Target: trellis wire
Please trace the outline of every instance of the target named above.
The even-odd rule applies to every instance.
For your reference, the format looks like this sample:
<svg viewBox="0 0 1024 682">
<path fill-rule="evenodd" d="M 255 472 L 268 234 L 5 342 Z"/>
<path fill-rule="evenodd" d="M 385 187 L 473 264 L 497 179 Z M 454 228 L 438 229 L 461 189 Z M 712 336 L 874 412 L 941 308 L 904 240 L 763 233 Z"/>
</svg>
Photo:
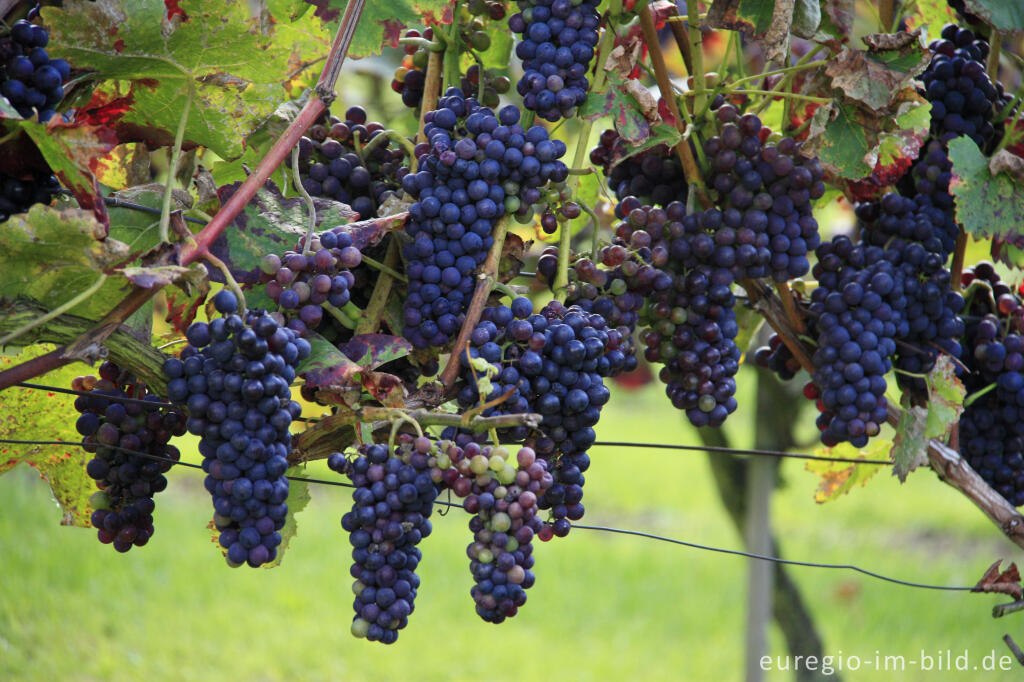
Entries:
<svg viewBox="0 0 1024 682">
<path fill-rule="evenodd" d="M 721 454 L 729 454 L 774 457 L 829 462 L 877 465 L 891 465 L 893 461 L 881 459 L 868 459 L 824 456 L 763 449 L 750 449 L 703 445 L 690 445 L 608 441 L 596 441 L 593 446 L 604 447 L 622 447 L 703 452 Z M 124 397 L 100 395 L 85 391 L 23 382 L 15 385 L 24 388 L 50 391 L 74 395 L 98 397 L 104 400 L 141 404 L 151 408 L 169 408 L 175 406 L 169 403 L 158 403 Z M 300 417 L 295 420 L 307 423 L 317 423 L 320 419 Z"/>
<path fill-rule="evenodd" d="M 951 586 L 920 583 L 894 578 L 850 564 L 837 564 L 800 561 L 701 544 L 668 537 L 642 531 L 584 524 L 573 523 L 572 528 L 633 536 L 706 551 L 737 556 L 780 564 L 816 568 L 850 570 L 882 581 L 909 587 L 943 591 L 973 591 L 973 586 Z M 101 446 L 147 458 L 201 470 L 202 466 L 125 448 L 117 446 Z M 41 445 L 53 445 L 83 447 L 83 443 L 70 441 L 58 441 L 0 439 L 0 444 Z M 286 476 L 289 480 L 348 488 L 355 488 L 353 484 L 343 482 L 292 476 Z M 433 502 L 441 506 L 464 508 L 461 504 L 438 500 Z"/>
</svg>

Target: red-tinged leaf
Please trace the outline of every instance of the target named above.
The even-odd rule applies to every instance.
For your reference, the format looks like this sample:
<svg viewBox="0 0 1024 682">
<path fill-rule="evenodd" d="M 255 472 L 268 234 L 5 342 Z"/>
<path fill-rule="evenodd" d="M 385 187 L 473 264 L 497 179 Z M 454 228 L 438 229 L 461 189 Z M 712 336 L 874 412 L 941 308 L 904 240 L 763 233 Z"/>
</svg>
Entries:
<svg viewBox="0 0 1024 682">
<path fill-rule="evenodd" d="M 402 337 L 380 334 L 364 334 L 356 336 L 338 347 L 350 359 L 365 369 L 372 370 L 382 365 L 407 356 L 413 351 L 411 343 Z"/>
<path fill-rule="evenodd" d="M 30 121 L 23 121 L 20 126 L 32 139 L 63 186 L 71 190 L 82 209 L 91 210 L 100 224 L 108 225 L 107 209 L 100 193 L 95 173 L 99 168 L 97 162 L 118 144 L 117 137 L 111 130 L 96 126 L 86 126 L 64 123 L 60 116 L 56 116 L 46 125 Z"/>
<path fill-rule="evenodd" d="M 334 228 L 334 231 L 343 232 L 349 235 L 353 241 L 353 245 L 362 250 L 379 243 L 387 233 L 395 230 L 402 229 L 408 216 L 407 211 L 382 217 L 353 222 Z"/>
<path fill-rule="evenodd" d="M 399 378 L 391 374 L 381 372 L 365 371 L 362 375 L 362 385 L 366 391 L 385 407 L 400 408 L 405 406 L 406 393 L 404 385 Z"/>
<path fill-rule="evenodd" d="M 357 58 L 380 54 L 384 46 L 396 48 L 404 27 L 417 25 L 445 25 L 453 23 L 455 0 L 393 0 L 386 2 L 367 0 L 355 31 L 349 51 L 349 56 Z M 347 5 L 347 0 L 296 0 L 293 4 L 292 17 L 301 16 L 306 10 L 301 6 L 307 4 L 316 7 L 314 15 L 330 26 L 333 32 Z"/>
<path fill-rule="evenodd" d="M 853 26 L 855 14 L 854 0 L 821 0 L 822 17 L 819 28 L 822 34 L 833 37 L 831 42 L 835 49 L 840 45 L 848 41 L 853 32 Z"/>
<path fill-rule="evenodd" d="M 533 242 L 526 242 L 517 234 L 509 232 L 503 244 L 498 270 L 498 277 L 501 282 L 506 283 L 518 276 L 524 264 L 525 253 Z"/>
<path fill-rule="evenodd" d="M 306 336 L 311 346 L 310 354 L 299 368 L 299 374 L 310 388 L 315 389 L 319 402 L 345 404 L 353 407 L 358 405 L 362 389 L 361 376 L 362 368 L 324 338 L 311 332 Z"/>
<path fill-rule="evenodd" d="M 0 474 L 5 473 L 20 463 L 24 463 L 36 469 L 40 476 L 48 482 L 62 510 L 61 524 L 91 528 L 89 500 L 90 495 L 97 490 L 95 483 L 86 473 L 85 468 L 91 456 L 75 446 L 27 445 L 0 444 Z M 14 440 L 65 440 L 76 444 L 81 438 L 75 429 L 74 396 L 58 393 L 13 387 L 0 392 L 0 438 Z M 83 365 L 76 364 L 53 371 L 37 378 L 39 383 L 55 386 L 69 386 L 72 379 L 82 372 Z M 46 346 L 29 346 L 17 356 L 0 356 L 0 372 L 52 350 Z"/>
<path fill-rule="evenodd" d="M 948 0 L 915 0 L 915 11 L 904 14 L 909 29 L 921 29 L 929 41 L 939 38 L 942 29 L 945 24 L 957 22 L 956 13 L 949 5 Z"/>
<path fill-rule="evenodd" d="M 210 286 L 208 281 L 205 277 L 199 285 L 191 289 L 165 289 L 164 294 L 167 307 L 165 315 L 165 321 L 171 323 L 177 333 L 184 334 L 187 329 L 195 320 L 199 309 L 205 302 L 210 290 Z"/>
<path fill-rule="evenodd" d="M 858 486 L 862 487 L 884 467 L 878 464 L 822 461 L 808 461 L 805 467 L 807 471 L 820 476 L 818 487 L 814 495 L 815 501 L 820 504 L 834 500 L 849 492 Z M 831 448 L 819 448 L 814 452 L 817 456 L 870 460 L 884 459 L 891 445 L 889 441 L 874 438 L 868 448 L 859 450 L 847 443 Z"/>
<path fill-rule="evenodd" d="M 1001 559 L 996 561 L 989 567 L 976 585 L 972 588 L 972 592 L 1005 594 L 1013 597 L 1018 600 L 1024 598 L 1024 588 L 1021 584 L 1021 577 L 1015 563 L 1011 563 L 1005 571 L 1000 571 Z"/>
<path fill-rule="evenodd" d="M 144 288 L 161 287 L 177 284 L 188 287 L 198 285 L 198 283 L 206 280 L 206 271 L 202 266 L 194 267 L 186 267 L 175 265 L 160 265 L 158 266 L 135 266 L 123 268 L 119 271 L 133 283 Z"/>
</svg>

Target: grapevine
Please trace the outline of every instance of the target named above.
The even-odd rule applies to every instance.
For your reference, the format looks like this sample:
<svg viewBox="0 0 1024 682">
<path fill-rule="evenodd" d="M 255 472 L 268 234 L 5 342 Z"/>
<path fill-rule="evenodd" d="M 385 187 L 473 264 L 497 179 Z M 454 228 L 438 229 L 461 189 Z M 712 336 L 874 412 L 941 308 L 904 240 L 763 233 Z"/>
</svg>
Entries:
<svg viewBox="0 0 1024 682">
<path fill-rule="evenodd" d="M 186 459 L 184 433 L 196 436 L 218 544 L 230 566 L 275 566 L 296 531 L 290 468 L 322 457 L 353 494 L 341 524 L 351 546 L 354 636 L 391 645 L 408 625 L 420 595 L 419 566 L 439 503 L 466 511 L 471 603 L 480 618 L 495 625 L 519 614 L 542 571 L 543 544 L 580 526 L 603 407 L 622 393 L 612 380 L 657 377 L 668 404 L 696 428 L 720 429 L 741 407 L 744 362 L 800 385 L 813 406 L 822 451 L 879 447 L 897 429 L 887 450 L 900 480 L 925 461 L 1024 546 L 1024 304 L 1015 273 L 1024 263 L 1017 219 L 1024 216 L 1020 99 L 1001 84 L 1020 60 L 1002 40 L 1010 29 L 967 2 L 950 4 L 971 26 L 947 25 L 926 41 L 891 24 L 932 25 L 934 7 L 880 7 L 881 29 L 854 47 L 833 16 L 809 34 L 732 36 L 723 58 L 710 39 L 736 27 L 714 2 L 703 16 L 691 1 L 683 18 L 672 4 L 585 0 L 470 0 L 423 10 L 423 26 L 355 0 L 336 18 L 331 7 L 263 8 L 256 18 L 229 4 L 142 2 L 130 21 L 102 1 L 30 8 L 0 2 L 0 258 L 0 341 L 57 344 L 0 373 L 0 391 L 75 361 L 97 367 L 74 380 L 76 445 L 90 455 L 60 464 L 81 469 L 89 493 L 69 502 L 118 553 L 154 542 L 156 498 Z M 383 55 L 386 43 L 399 51 L 381 73 L 371 64 L 374 98 L 337 79 L 346 56 Z M 658 36 L 672 33 L 688 73 L 675 75 Z M 996 262 L 964 263 L 982 243 Z M 768 324 L 760 346 L 749 345 L 762 317 Z M 849 231 L 821 218 L 839 213 L 850 220 Z M 315 82 L 305 71 L 324 60 Z"/>
</svg>

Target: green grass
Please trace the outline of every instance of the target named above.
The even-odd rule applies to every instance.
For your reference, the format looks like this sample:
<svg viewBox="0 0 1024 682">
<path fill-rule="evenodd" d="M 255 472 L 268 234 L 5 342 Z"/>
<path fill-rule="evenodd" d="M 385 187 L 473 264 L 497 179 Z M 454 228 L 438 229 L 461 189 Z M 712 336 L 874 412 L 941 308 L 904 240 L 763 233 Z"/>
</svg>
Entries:
<svg viewBox="0 0 1024 682">
<path fill-rule="evenodd" d="M 581 530 L 537 548 L 537 582 L 519 616 L 499 626 L 482 623 L 473 611 L 465 550 L 468 518 L 458 510 L 434 519 L 435 533 L 423 543 L 422 586 L 410 624 L 391 648 L 352 638 L 348 542 L 337 521 L 351 500 L 345 489 L 316 487 L 310 506 L 299 517 L 299 533 L 280 567 L 271 571 L 227 568 L 205 529 L 211 510 L 198 472 L 176 469 L 170 490 L 158 498 L 156 536 L 148 546 L 122 555 L 96 542 L 92 531 L 63 528 L 45 484 L 24 467 L 0 479 L 0 680 L 526 680 L 742 680 L 746 560 L 642 539 Z M 814 478 L 793 460 L 783 466 L 785 485 L 774 498 L 774 520 L 786 557 L 858 565 L 911 581 L 971 585 L 995 558 L 1019 559 L 1019 553 L 969 503 L 926 471 L 915 473 L 904 486 L 883 471 L 867 487 L 826 506 L 813 503 Z M 976 663 L 986 653 L 1009 654 L 1000 637 L 1017 631 L 1018 617 L 994 621 L 989 609 L 1005 597 L 919 590 L 887 584 L 849 572 L 791 567 L 825 639 L 827 653 L 873 659 L 876 652 L 916 658 L 920 651 L 969 650 Z M 704 454 L 605 448 L 593 450 L 586 495 L 587 523 L 645 530 L 691 541 L 736 548 L 741 544 L 719 505 Z M 696 443 L 696 436 L 666 404 L 657 385 L 636 393 L 616 393 L 602 419 L 598 434 L 604 439 Z M 865 666 L 847 680 L 1019 680 L 1018 673 L 873 672 Z M 741 408 L 730 420 L 737 442 L 749 442 L 750 409 Z M 781 635 L 772 628 L 772 655 L 785 652 Z"/>
</svg>

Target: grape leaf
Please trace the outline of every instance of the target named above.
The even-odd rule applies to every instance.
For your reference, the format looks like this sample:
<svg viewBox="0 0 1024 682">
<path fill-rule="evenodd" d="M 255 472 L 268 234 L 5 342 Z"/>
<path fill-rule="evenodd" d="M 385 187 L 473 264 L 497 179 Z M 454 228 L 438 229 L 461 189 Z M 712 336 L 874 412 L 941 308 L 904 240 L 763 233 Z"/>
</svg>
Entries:
<svg viewBox="0 0 1024 682">
<path fill-rule="evenodd" d="M 948 23 L 957 23 L 956 15 L 954 11 L 949 5 L 947 0 L 916 0 L 915 11 L 905 14 L 909 29 L 921 28 L 926 36 L 930 40 L 939 38 L 943 26 Z"/>
<path fill-rule="evenodd" d="M 811 460 L 805 466 L 806 470 L 819 476 L 820 480 L 814 496 L 816 502 L 820 504 L 833 500 L 849 492 L 856 486 L 864 486 L 884 466 L 877 464 L 863 464 L 844 462 L 817 461 Z M 859 450 L 848 443 L 842 443 L 832 448 L 817 448 L 814 455 L 853 459 L 885 459 L 888 451 L 892 445 L 888 440 L 876 439 L 871 441 L 869 447 Z"/>
<path fill-rule="evenodd" d="M 109 129 L 97 126 L 66 124 L 60 116 L 54 116 L 47 125 L 31 121 L 21 121 L 21 127 L 31 138 L 63 186 L 69 188 L 82 209 L 91 210 L 98 221 L 104 225 L 108 224 L 107 208 L 100 194 L 95 172 L 98 168 L 96 161 L 117 146 L 117 136 Z"/>
<path fill-rule="evenodd" d="M 785 49 L 794 20 L 794 16 L 799 4 L 797 28 L 800 36 L 808 37 L 813 34 L 821 20 L 820 8 L 815 1 L 812 9 L 810 0 L 737 0 L 714 0 L 707 14 L 708 24 L 713 27 L 741 31 L 760 41 L 767 61 L 775 61 L 785 56 Z"/>
<path fill-rule="evenodd" d="M 297 535 L 298 528 L 296 515 L 304 510 L 310 501 L 311 497 L 309 489 L 309 483 L 300 480 L 305 472 L 304 466 L 292 466 L 286 472 L 286 476 L 295 477 L 288 480 L 289 488 L 287 502 L 288 510 L 285 523 L 280 532 L 281 542 L 277 549 L 277 554 L 275 559 L 263 565 L 264 569 L 270 569 L 280 565 L 292 539 Z"/>
<path fill-rule="evenodd" d="M 126 244 L 132 253 L 140 253 L 150 250 L 159 243 L 159 214 L 115 205 L 109 207 L 110 227 L 109 236 Z M 112 198 L 134 204 L 138 204 L 159 211 L 162 206 L 164 185 L 153 183 L 133 187 L 113 193 Z M 191 204 L 191 196 L 181 190 L 172 192 L 171 211 L 189 208 Z M 190 222 L 185 222 L 192 232 L 198 232 L 202 225 Z"/>
<path fill-rule="evenodd" d="M 928 411 L 926 407 L 914 406 L 903 412 L 897 425 L 891 455 L 894 462 L 894 474 L 898 476 L 901 483 L 905 481 L 910 472 L 921 466 L 928 464 L 926 430 L 928 419 Z"/>
<path fill-rule="evenodd" d="M 772 0 L 715 0 L 708 11 L 707 22 L 711 27 L 739 31 L 744 31 L 755 36 L 762 36 L 771 26 L 775 4 Z M 793 1 L 789 0 L 787 4 L 792 13 Z"/>
<path fill-rule="evenodd" d="M 926 438 L 937 438 L 945 441 L 959 420 L 964 408 L 963 403 L 966 392 L 962 383 L 956 376 L 956 368 L 951 358 L 943 354 L 938 357 L 934 368 L 927 374 L 926 381 L 929 399 L 925 434 Z"/>
<path fill-rule="evenodd" d="M 398 41 L 405 26 L 427 24 L 432 25 L 453 23 L 455 0 L 391 0 L 387 2 L 367 0 L 357 25 L 349 50 L 349 55 L 356 58 L 381 54 L 383 46 L 398 47 Z M 292 17 L 300 17 L 307 11 L 310 5 L 316 8 L 315 16 L 333 27 L 340 19 L 347 5 L 347 0 L 292 0 Z"/>
<path fill-rule="evenodd" d="M 1024 188 L 1005 172 L 992 176 L 988 160 L 974 142 L 965 135 L 949 141 L 949 154 L 952 165 L 952 177 L 949 189 L 956 199 L 956 217 L 967 232 L 977 239 L 993 238 L 1012 239 L 1020 232 L 1020 226 L 1024 224 Z"/>
<path fill-rule="evenodd" d="M 1014 0 L 963 0 L 966 11 L 978 17 L 987 24 L 1002 32 L 1024 30 L 1024 5 Z"/>
<path fill-rule="evenodd" d="M 349 357 L 324 338 L 312 332 L 306 336 L 311 346 L 311 352 L 298 371 L 309 387 L 315 390 L 319 401 L 355 407 L 358 403 L 363 389 L 384 405 L 390 407 L 400 407 L 404 405 L 404 388 L 400 379 L 388 373 L 372 371 L 371 366 L 363 366 Z M 374 362 L 373 353 L 361 356 Z"/>
<path fill-rule="evenodd" d="M 363 334 L 354 337 L 348 341 L 340 345 L 339 349 L 348 357 L 364 368 L 373 369 L 387 363 L 408 356 L 412 351 L 412 344 L 402 337 L 380 334 Z"/>
<path fill-rule="evenodd" d="M 59 209 L 36 204 L 28 213 L 11 216 L 0 231 L 0 296 L 7 297 L 27 296 L 52 309 L 94 284 L 99 275 L 127 257 L 129 253 L 126 245 L 112 238 L 96 239 L 106 231 L 89 211 L 73 208 Z M 109 311 L 123 296 L 124 280 L 110 278 L 99 290 L 67 312 L 95 319 Z"/>
<path fill-rule="evenodd" d="M 118 122 L 136 133 L 135 140 L 166 136 L 177 129 L 182 112 L 191 104 L 185 135 L 188 144 L 205 146 L 226 159 L 241 154 L 243 135 L 272 111 L 285 94 L 282 84 L 297 62 L 326 53 L 329 39 L 317 21 L 294 26 L 273 16 L 275 6 L 283 14 L 285 3 L 280 0 L 261 7 L 227 0 L 179 0 L 170 12 L 162 0 L 69 0 L 60 7 L 45 7 L 42 13 L 51 32 L 50 54 L 66 59 L 77 68 L 95 71 L 98 79 L 131 82 Z"/>
<path fill-rule="evenodd" d="M 890 106 L 901 97 L 904 89 L 913 88 L 912 80 L 927 67 L 931 55 L 919 45 L 917 35 L 904 33 L 884 36 L 894 41 L 881 41 L 878 35 L 873 42 L 870 36 L 865 39 L 869 46 L 869 50 L 856 50 L 845 48 L 829 61 L 824 73 L 831 78 L 832 86 L 841 90 L 846 97 L 871 109 L 881 109 Z"/>
<path fill-rule="evenodd" d="M 281 253 L 296 246 L 298 240 L 306 234 L 309 224 L 305 201 L 300 197 L 286 198 L 271 179 L 262 188 L 211 247 L 211 252 L 225 262 L 239 282 L 252 283 L 259 281 L 259 261 L 267 253 Z M 317 224 L 333 226 L 345 222 L 346 206 L 333 200 L 314 198 Z M 218 194 L 222 203 L 227 201 L 242 184 L 236 183 L 219 189 Z M 211 267 L 210 272 L 213 281 L 224 282 L 223 274 Z"/>
<path fill-rule="evenodd" d="M 91 456 L 78 446 L 28 445 L 0 444 L 0 476 L 22 462 L 36 469 L 42 478 L 48 482 L 63 512 L 61 524 L 91 528 L 89 500 L 90 495 L 97 490 L 95 483 L 86 473 L 85 467 Z M 0 392 L 0 438 L 16 440 L 59 440 L 77 443 L 82 439 L 74 427 L 75 421 L 74 396 L 31 389 L 13 387 Z M 37 383 L 54 386 L 69 386 L 73 378 L 81 374 L 82 365 L 70 365 L 36 378 Z M 50 351 L 52 347 L 37 345 L 26 347 L 18 356 L 0 356 L 0 370 L 4 370 Z"/>
<path fill-rule="evenodd" d="M 839 45 L 848 41 L 853 31 L 853 24 L 855 15 L 854 0 L 821 0 L 820 6 L 822 11 L 820 24 L 816 40 L 834 45 L 837 50 Z"/>
</svg>

